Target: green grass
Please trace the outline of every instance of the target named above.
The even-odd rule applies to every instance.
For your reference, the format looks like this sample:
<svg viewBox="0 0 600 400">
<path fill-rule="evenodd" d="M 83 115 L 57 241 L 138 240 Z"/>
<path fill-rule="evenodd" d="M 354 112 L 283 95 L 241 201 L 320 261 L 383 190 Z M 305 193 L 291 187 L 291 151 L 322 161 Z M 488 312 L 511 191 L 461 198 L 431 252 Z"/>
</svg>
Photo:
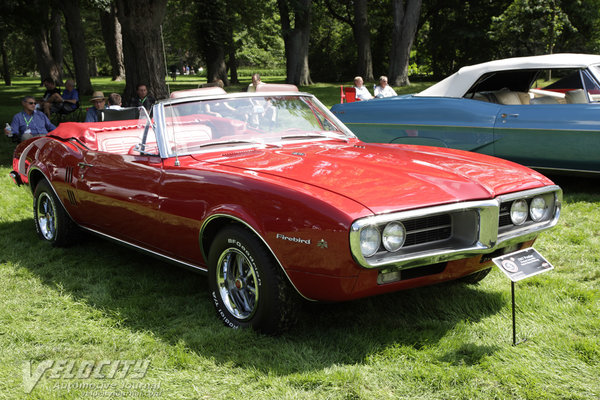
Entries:
<svg viewBox="0 0 600 400">
<path fill-rule="evenodd" d="M 31 195 L 27 188 L 14 186 L 8 177 L 12 144 L 0 137 L 0 399 L 63 399 L 92 398 L 89 390 L 66 390 L 68 384 L 139 384 L 158 389 L 135 389 L 136 398 L 201 399 L 587 399 L 600 397 L 600 295 L 600 193 L 598 181 L 587 179 L 558 179 L 565 192 L 564 210 L 557 228 L 541 235 L 535 246 L 557 269 L 517 283 L 517 335 L 528 340 L 514 348 L 511 344 L 510 282 L 496 269 L 479 285 L 446 284 L 339 304 L 308 304 L 302 309 L 298 325 L 291 332 L 276 338 L 225 328 L 214 314 L 205 278 L 92 236 L 83 236 L 77 245 L 62 249 L 51 248 L 37 238 L 32 220 Z M 23 365 L 30 360 L 34 368 L 45 360 L 151 360 L 146 376 L 141 379 L 52 379 L 47 373 L 29 395 L 24 392 Z M 0 88 L 1 115 L 7 117 L 11 97 L 18 99 L 24 93 L 17 88 L 37 88 L 19 80 L 15 88 Z M 340 86 L 321 84 L 310 90 L 327 92 Z M 94 81 L 95 86 L 110 85 L 110 81 Z"/>
</svg>

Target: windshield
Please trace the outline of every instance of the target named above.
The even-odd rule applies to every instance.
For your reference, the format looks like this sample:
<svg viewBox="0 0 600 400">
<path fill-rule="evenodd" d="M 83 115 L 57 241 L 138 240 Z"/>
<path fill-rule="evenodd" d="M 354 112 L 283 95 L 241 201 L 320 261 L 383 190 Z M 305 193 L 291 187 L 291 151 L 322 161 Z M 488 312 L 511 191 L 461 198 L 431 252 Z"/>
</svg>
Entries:
<svg viewBox="0 0 600 400">
<path fill-rule="evenodd" d="M 164 134 L 167 144 L 167 152 L 169 156 L 179 155 L 211 150 L 218 146 L 280 146 L 286 143 L 302 140 L 346 140 L 355 136 L 315 99 L 307 96 L 291 96 L 259 96 L 235 97 L 207 100 L 197 100 L 164 105 Z"/>
</svg>

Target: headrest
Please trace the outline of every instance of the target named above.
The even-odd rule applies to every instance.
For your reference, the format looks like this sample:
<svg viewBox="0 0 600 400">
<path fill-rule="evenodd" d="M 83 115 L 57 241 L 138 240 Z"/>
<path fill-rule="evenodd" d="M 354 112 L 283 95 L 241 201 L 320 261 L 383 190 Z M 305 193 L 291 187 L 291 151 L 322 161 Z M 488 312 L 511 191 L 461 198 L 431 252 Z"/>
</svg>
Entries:
<svg viewBox="0 0 600 400">
<path fill-rule="evenodd" d="M 226 94 L 226 91 L 224 89 L 214 86 L 216 87 L 208 87 L 192 89 L 182 90 L 176 91 L 171 93 L 170 98 L 174 99 L 178 98 L 187 97 L 200 96 L 215 95 Z"/>
</svg>

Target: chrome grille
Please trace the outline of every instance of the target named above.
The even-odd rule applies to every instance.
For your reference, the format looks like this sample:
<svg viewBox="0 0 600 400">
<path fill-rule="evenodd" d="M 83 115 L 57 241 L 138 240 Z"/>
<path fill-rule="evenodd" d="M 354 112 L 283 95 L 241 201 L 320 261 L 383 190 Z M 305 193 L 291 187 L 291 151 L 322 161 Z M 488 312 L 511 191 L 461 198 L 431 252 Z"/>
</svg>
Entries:
<svg viewBox="0 0 600 400">
<path fill-rule="evenodd" d="M 505 202 L 501 204 L 499 212 L 499 227 L 507 226 L 508 225 L 512 225 L 512 222 L 510 218 L 510 209 L 512 204 L 512 200 L 511 202 Z"/>
<path fill-rule="evenodd" d="M 451 216 L 448 214 L 441 214 L 443 215 L 438 215 L 411 220 L 403 221 L 407 233 L 404 247 L 422 244 L 446 239 L 450 238 L 452 230 L 451 227 Z"/>
</svg>

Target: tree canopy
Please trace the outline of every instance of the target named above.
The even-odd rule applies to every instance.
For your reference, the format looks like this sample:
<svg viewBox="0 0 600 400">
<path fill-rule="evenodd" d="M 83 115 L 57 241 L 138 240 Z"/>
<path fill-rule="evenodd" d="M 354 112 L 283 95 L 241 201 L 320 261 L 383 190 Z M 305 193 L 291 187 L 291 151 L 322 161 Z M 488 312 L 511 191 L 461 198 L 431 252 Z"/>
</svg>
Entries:
<svg viewBox="0 0 600 400">
<path fill-rule="evenodd" d="M 408 74 L 429 75 L 437 79 L 456 71 L 461 66 L 503 57 L 562 52 L 600 53 L 600 0 L 502 0 L 486 2 L 465 0 L 266 0 L 260 4 L 247 0 L 201 0 L 191 3 L 169 0 L 135 1 L 107 0 L 6 0 L 0 18 L 0 53 L 3 65 L 0 71 L 6 85 L 10 85 L 12 75 L 37 74 L 41 79 L 49 77 L 60 83 L 67 77 L 74 77 L 82 93 L 92 92 L 89 76 L 104 75 L 117 79 L 127 79 L 126 96 L 130 96 L 136 83 L 147 83 L 154 95 L 165 96 L 164 82 L 168 71 L 190 66 L 207 70 L 207 79 L 237 82 L 237 68 L 285 69 L 288 83 L 309 84 L 314 81 L 351 81 L 355 75 L 362 75 L 369 81 L 380 75 L 390 75 L 390 81 L 398 85 L 409 84 Z"/>
</svg>

